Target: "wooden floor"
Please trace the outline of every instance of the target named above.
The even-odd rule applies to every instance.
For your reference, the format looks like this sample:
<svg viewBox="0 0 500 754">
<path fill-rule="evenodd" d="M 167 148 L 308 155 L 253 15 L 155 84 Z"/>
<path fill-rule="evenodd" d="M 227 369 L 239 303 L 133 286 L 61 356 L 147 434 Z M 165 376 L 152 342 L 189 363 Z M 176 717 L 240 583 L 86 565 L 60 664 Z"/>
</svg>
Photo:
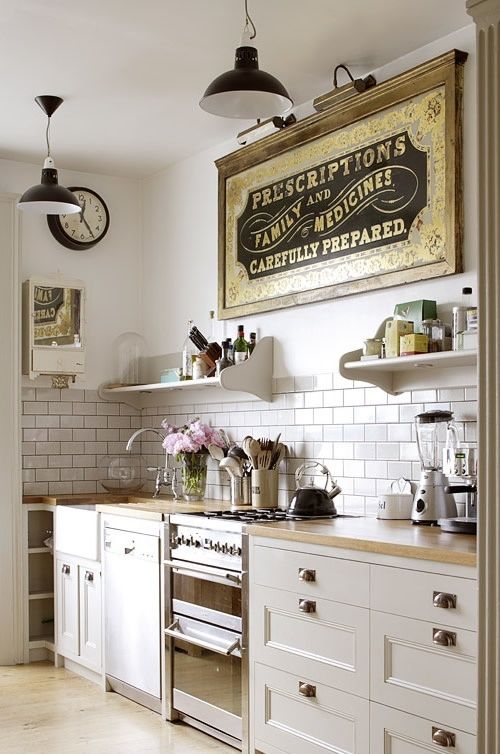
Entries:
<svg viewBox="0 0 500 754">
<path fill-rule="evenodd" d="M 236 750 L 185 725 L 166 723 L 156 714 L 114 693 L 106 693 L 94 684 L 63 669 L 56 669 L 46 662 L 13 667 L 0 667 L 0 754 L 213 754 L 235 754 Z"/>
</svg>

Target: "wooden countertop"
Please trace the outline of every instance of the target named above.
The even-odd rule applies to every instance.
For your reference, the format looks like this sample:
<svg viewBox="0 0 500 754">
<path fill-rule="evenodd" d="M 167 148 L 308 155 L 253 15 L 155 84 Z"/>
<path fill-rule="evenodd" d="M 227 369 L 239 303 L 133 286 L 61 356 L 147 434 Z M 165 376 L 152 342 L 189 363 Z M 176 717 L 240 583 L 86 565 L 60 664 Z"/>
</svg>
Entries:
<svg viewBox="0 0 500 754">
<path fill-rule="evenodd" d="M 439 527 L 415 526 L 406 521 L 387 521 L 371 518 L 340 518 L 333 520 L 282 522 L 247 525 L 246 530 L 251 535 L 360 551 L 470 566 L 476 566 L 476 537 L 470 535 L 442 533 Z M 168 514 L 228 509 L 229 502 L 209 499 L 197 502 L 174 501 L 171 497 L 161 496 L 155 499 L 148 493 L 138 493 L 133 495 L 115 495 L 107 494 L 28 496 L 23 499 L 23 503 L 43 503 L 58 505 L 96 504 L 96 511 L 160 521 Z"/>
<path fill-rule="evenodd" d="M 247 525 L 247 532 L 251 535 L 360 551 L 448 563 L 472 566 L 476 566 L 476 536 L 471 535 L 443 533 L 439 527 L 416 526 L 407 521 L 391 520 L 379 520 L 372 518 L 339 518 L 334 520 L 283 522 Z"/>
<path fill-rule="evenodd" d="M 150 493 L 140 493 L 129 495 L 116 495 L 102 493 L 96 494 L 26 496 L 22 499 L 24 504 L 39 503 L 54 505 L 80 505 L 96 504 L 97 511 L 119 515 L 144 518 L 152 520 L 163 520 L 164 515 L 178 513 L 186 513 L 201 512 L 209 510 L 223 510 L 229 508 L 229 503 L 225 501 L 208 499 L 196 502 L 176 501 L 171 497 L 161 495 L 154 499 Z"/>
</svg>

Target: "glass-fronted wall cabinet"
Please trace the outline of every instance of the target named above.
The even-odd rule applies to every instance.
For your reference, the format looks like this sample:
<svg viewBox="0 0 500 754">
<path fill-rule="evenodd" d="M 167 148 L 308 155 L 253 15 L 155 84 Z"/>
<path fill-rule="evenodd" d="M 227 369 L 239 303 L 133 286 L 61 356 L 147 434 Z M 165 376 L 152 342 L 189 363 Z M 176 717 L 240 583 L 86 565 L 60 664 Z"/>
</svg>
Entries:
<svg viewBox="0 0 500 754">
<path fill-rule="evenodd" d="M 83 375 L 85 371 L 85 288 L 82 282 L 38 277 L 27 279 L 23 285 L 23 373 L 33 379 L 41 375 L 52 376 L 54 387 L 64 387 L 70 378 Z"/>
</svg>

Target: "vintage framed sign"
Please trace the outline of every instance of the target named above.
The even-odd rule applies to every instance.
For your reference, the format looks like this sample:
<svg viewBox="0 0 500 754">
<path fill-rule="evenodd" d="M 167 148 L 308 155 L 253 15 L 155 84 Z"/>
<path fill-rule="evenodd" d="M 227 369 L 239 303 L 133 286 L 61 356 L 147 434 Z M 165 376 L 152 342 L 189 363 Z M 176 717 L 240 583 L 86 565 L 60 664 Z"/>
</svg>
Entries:
<svg viewBox="0 0 500 754">
<path fill-rule="evenodd" d="M 218 160 L 219 184 L 219 318 L 228 318 L 461 272 L 462 219 L 461 152 L 463 66 L 468 54 L 453 50 L 297 124 Z"/>
</svg>

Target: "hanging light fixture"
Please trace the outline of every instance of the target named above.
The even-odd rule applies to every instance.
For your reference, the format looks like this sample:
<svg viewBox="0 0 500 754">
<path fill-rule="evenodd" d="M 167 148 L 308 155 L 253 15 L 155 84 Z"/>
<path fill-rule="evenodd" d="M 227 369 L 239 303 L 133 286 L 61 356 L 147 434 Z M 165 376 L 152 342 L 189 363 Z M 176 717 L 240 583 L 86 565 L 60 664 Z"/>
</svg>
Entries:
<svg viewBox="0 0 500 754">
<path fill-rule="evenodd" d="M 247 119 L 267 118 L 285 113 L 291 109 L 293 102 L 283 84 L 272 75 L 259 69 L 257 48 L 253 42 L 257 34 L 255 25 L 248 12 L 248 0 L 244 0 L 245 14 L 245 23 L 240 45 L 236 48 L 234 68 L 218 76 L 208 87 L 199 104 L 202 109 L 210 113 L 224 117 Z"/>
<path fill-rule="evenodd" d="M 49 137 L 51 116 L 63 102 L 62 98 L 50 95 L 41 95 L 34 99 L 47 116 L 48 120 L 46 130 L 47 153 L 41 175 L 41 183 L 30 188 L 24 192 L 17 206 L 21 210 L 40 214 L 53 215 L 77 213 L 81 211 L 81 207 L 75 195 L 68 189 L 58 184 L 58 174 L 53 160 L 50 153 L 50 144 Z"/>
</svg>

